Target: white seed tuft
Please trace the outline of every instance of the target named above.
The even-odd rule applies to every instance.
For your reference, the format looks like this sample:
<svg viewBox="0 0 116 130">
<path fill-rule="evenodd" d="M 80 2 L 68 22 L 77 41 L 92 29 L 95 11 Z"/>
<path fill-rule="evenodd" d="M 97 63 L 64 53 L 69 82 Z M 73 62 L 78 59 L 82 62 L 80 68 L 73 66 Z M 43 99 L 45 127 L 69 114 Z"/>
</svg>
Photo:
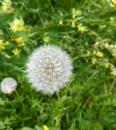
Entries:
<svg viewBox="0 0 116 130">
<path fill-rule="evenodd" d="M 10 94 L 15 91 L 17 86 L 17 82 L 14 78 L 10 77 L 6 77 L 8 78 L 4 78 L 1 83 L 0 86 L 2 92 L 6 94 Z"/>
<path fill-rule="evenodd" d="M 72 74 L 72 68 L 73 70 L 72 63 L 71 59 L 65 51 L 58 47 L 53 45 L 46 45 L 36 49 L 30 56 L 27 63 L 27 69 L 26 67 L 27 76 L 29 81 L 32 85 L 37 91 L 41 91 L 42 93 L 47 94 L 47 93 L 52 94 L 54 93 L 60 89 L 64 87 L 64 86 L 69 80 Z"/>
</svg>

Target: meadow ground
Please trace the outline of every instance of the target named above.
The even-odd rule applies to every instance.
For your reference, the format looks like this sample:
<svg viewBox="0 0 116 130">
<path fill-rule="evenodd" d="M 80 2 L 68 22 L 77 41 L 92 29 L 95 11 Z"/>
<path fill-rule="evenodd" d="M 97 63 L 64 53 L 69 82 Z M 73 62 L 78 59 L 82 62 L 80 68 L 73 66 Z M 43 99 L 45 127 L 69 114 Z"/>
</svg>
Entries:
<svg viewBox="0 0 116 130">
<path fill-rule="evenodd" d="M 116 58 L 116 0 L 11 0 L 1 0 L 0 3 L 0 83 L 6 77 L 13 77 L 18 81 L 18 86 L 15 92 L 11 94 L 5 94 L 0 91 L 0 130 L 116 130 Z M 28 82 L 25 72 L 25 66 L 29 55 L 39 46 L 53 44 L 61 47 L 69 54 L 72 59 L 74 68 L 73 71 L 73 75 L 70 83 L 66 85 L 66 87 L 53 95 L 44 95 L 40 92 L 35 91 Z"/>
</svg>

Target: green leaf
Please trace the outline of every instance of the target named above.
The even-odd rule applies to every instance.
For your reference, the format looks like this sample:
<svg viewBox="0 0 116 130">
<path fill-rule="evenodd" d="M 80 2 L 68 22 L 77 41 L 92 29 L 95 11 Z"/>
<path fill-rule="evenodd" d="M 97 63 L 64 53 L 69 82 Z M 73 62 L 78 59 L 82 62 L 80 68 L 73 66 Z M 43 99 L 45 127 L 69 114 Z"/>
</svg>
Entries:
<svg viewBox="0 0 116 130">
<path fill-rule="evenodd" d="M 50 130 L 61 130 L 61 129 L 54 127 L 49 127 Z"/>
<path fill-rule="evenodd" d="M 102 125 L 98 122 L 91 125 L 91 130 L 103 130 L 103 129 Z"/>
<path fill-rule="evenodd" d="M 33 129 L 28 127 L 24 127 L 20 130 L 35 130 Z"/>
<path fill-rule="evenodd" d="M 35 128 L 35 130 L 42 130 L 42 128 L 36 125 Z"/>
<path fill-rule="evenodd" d="M 0 122 L 0 130 L 2 130 L 6 128 L 5 124 L 1 121 Z"/>
</svg>

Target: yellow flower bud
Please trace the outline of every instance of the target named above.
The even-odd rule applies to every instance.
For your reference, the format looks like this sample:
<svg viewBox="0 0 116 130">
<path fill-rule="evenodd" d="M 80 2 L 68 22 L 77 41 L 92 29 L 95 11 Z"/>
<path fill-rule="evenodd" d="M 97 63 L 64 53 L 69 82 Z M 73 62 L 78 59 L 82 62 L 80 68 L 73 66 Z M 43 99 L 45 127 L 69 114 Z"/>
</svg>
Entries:
<svg viewBox="0 0 116 130">
<path fill-rule="evenodd" d="M 78 31 L 82 33 L 86 32 L 87 30 L 87 28 L 81 24 L 79 24 L 78 27 Z"/>
<path fill-rule="evenodd" d="M 72 10 L 72 18 L 75 19 L 76 15 L 77 15 L 76 10 L 74 7 Z"/>
<path fill-rule="evenodd" d="M 23 38 L 25 37 L 18 37 L 14 39 L 16 40 L 15 41 L 18 45 L 19 46 L 24 46 L 25 39 Z"/>
<path fill-rule="evenodd" d="M 44 130 L 49 130 L 49 129 L 46 124 L 45 126 L 44 124 L 43 129 Z"/>
<path fill-rule="evenodd" d="M 19 55 L 20 51 L 18 48 L 14 48 L 16 49 L 12 50 L 13 54 L 15 55 Z"/>
<path fill-rule="evenodd" d="M 43 39 L 43 40 L 45 43 L 49 43 L 50 39 L 50 37 L 49 36 L 45 36 Z"/>
<path fill-rule="evenodd" d="M 59 25 L 63 25 L 63 21 L 61 19 L 59 22 Z"/>
</svg>

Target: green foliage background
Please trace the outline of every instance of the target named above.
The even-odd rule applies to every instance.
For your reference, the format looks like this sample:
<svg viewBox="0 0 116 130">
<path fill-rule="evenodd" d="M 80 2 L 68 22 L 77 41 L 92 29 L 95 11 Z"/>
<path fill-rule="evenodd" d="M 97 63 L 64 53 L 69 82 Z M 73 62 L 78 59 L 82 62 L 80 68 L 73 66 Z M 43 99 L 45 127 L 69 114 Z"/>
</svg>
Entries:
<svg viewBox="0 0 116 130">
<path fill-rule="evenodd" d="M 116 55 L 112 55 L 116 53 L 116 49 L 113 51 L 103 46 L 106 44 L 116 46 L 116 7 L 111 7 L 110 5 L 111 1 L 107 2 L 106 0 L 12 0 L 12 7 L 14 8 L 15 12 L 11 14 L 0 13 L 0 30 L 2 30 L 4 35 L 0 35 L 0 38 L 7 40 L 11 39 L 14 35 L 9 28 L 9 23 L 15 18 L 20 18 L 24 20 L 25 25 L 29 30 L 27 35 L 28 39 L 18 56 L 11 54 L 11 46 L 8 48 L 6 53 L 12 55 L 10 59 L 6 58 L 0 51 L 0 81 L 2 81 L 4 77 L 10 76 L 14 77 L 18 82 L 17 91 L 10 95 L 6 95 L 0 92 L 0 130 L 42 130 L 44 125 L 48 126 L 50 130 L 116 130 L 116 89 L 115 91 L 116 83 L 116 76 L 114 72 L 116 73 Z M 28 83 L 25 74 L 25 64 L 28 57 L 34 49 L 45 44 L 55 44 L 61 47 L 67 51 L 72 58 L 74 67 L 72 81 L 67 87 L 52 96 L 48 95 L 44 95 L 39 92 L 35 92 Z M 76 17 L 73 19 L 72 14 L 72 10 L 75 8 L 77 11 Z M 79 25 L 85 26 L 87 30 L 83 32 L 84 31 L 79 30 Z M 103 56 L 97 56 L 97 53 L 92 53 L 94 51 L 102 52 Z M 74 19 L 75 27 L 71 26 Z M 93 65 L 92 60 L 96 60 Z M 24 35 L 23 33 L 16 35 Z M 62 23 L 58 24 L 60 20 Z M 108 67 L 104 66 L 108 65 Z"/>
</svg>

